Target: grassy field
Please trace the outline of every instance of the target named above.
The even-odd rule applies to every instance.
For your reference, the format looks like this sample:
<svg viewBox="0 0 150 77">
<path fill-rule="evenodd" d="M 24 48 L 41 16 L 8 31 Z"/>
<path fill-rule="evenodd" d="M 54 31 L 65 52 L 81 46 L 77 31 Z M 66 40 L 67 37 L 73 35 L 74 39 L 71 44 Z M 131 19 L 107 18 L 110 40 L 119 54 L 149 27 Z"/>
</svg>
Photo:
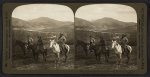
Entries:
<svg viewBox="0 0 150 77">
<path fill-rule="evenodd" d="M 102 54 L 101 61 L 102 62 L 97 61 L 95 58 L 94 52 L 89 52 L 89 56 L 87 57 L 86 57 L 84 52 L 81 47 L 79 47 L 76 49 L 75 64 L 75 68 L 81 70 L 115 70 L 117 68 L 116 63 L 116 58 L 115 53 L 110 51 L 110 55 L 108 64 L 107 62 L 105 62 L 104 54 L 103 56 Z M 122 63 L 118 69 L 119 70 L 136 70 L 137 68 L 137 64 L 136 66 L 137 62 L 136 64 L 137 60 L 136 55 L 137 55 L 136 48 L 136 46 L 132 46 L 133 50 L 131 55 L 131 59 L 129 64 L 126 64 L 125 62 L 127 58 L 124 56 L 123 57 Z"/>
<path fill-rule="evenodd" d="M 41 54 L 39 57 L 39 61 L 37 62 L 34 61 L 32 57 L 32 54 L 29 54 L 28 52 L 27 56 L 28 56 L 27 58 L 23 58 L 23 57 L 22 55 L 24 54 L 19 54 L 21 55 L 19 56 L 18 57 L 19 53 L 16 57 L 15 55 L 15 59 L 13 61 L 13 68 L 19 70 L 49 70 L 47 69 L 51 70 L 55 69 L 55 65 L 54 60 L 55 60 L 54 55 L 53 53 L 49 51 L 48 53 L 47 60 L 45 63 L 43 59 Z M 64 57 L 62 54 L 61 56 L 58 68 L 61 69 L 73 69 L 74 67 L 74 49 L 73 45 L 70 45 L 71 49 L 69 53 L 68 54 L 68 59 L 66 63 L 62 61 L 64 61 Z"/>
<path fill-rule="evenodd" d="M 67 44 L 69 44 L 71 48 L 70 53 L 69 51 L 68 59 L 66 63 L 63 62 L 64 58 L 65 57 L 61 55 L 61 59 L 59 65 L 59 69 L 71 69 L 88 70 L 112 70 L 116 69 L 116 57 L 113 51 L 110 52 L 109 63 L 106 63 L 104 58 L 104 54 L 103 56 L 102 54 L 101 61 L 102 62 L 96 61 L 95 56 L 93 52 L 89 52 L 89 56 L 87 57 L 86 58 L 85 53 L 81 47 L 77 47 L 77 49 L 74 49 L 74 44 L 71 37 L 73 36 L 69 36 L 68 39 L 69 40 Z M 42 60 L 42 55 L 39 56 L 39 61 L 37 62 L 36 63 L 33 59 L 32 53 L 30 52 L 28 52 L 26 58 L 23 55 L 23 53 L 20 47 L 16 46 L 14 47 L 13 48 L 13 55 L 12 59 L 13 64 L 13 68 L 19 70 L 45 70 L 49 69 L 50 70 L 55 69 L 54 56 L 54 54 L 53 53 L 49 51 L 47 58 L 47 62 L 44 62 L 43 58 Z M 137 56 L 136 46 L 132 46 L 133 50 L 131 55 L 131 59 L 129 64 L 125 64 L 125 62 L 127 58 L 123 56 L 122 64 L 121 65 L 119 69 L 120 70 L 136 70 L 137 68 L 137 61 L 136 54 Z M 14 33 L 14 37 L 13 39 L 21 40 L 24 41 L 28 33 L 27 33 L 24 31 L 19 32 L 17 31 L 15 32 Z M 33 39 L 37 39 L 37 35 L 42 35 L 42 37 L 45 37 L 49 35 L 49 33 L 47 34 L 45 33 L 41 34 L 41 33 L 39 34 L 35 32 L 36 33 L 32 33 Z M 43 39 L 44 45 L 47 45 L 49 40 L 49 38 L 45 38 Z M 85 38 L 85 36 L 82 37 Z"/>
</svg>

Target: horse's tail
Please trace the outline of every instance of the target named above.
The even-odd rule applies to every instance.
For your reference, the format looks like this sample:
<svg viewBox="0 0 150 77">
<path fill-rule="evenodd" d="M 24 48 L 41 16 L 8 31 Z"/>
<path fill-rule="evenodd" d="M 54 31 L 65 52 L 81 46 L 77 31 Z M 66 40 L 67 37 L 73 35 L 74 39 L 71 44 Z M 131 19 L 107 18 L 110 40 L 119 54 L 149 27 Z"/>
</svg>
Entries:
<svg viewBox="0 0 150 77">
<path fill-rule="evenodd" d="M 127 48 L 131 54 L 132 51 L 132 47 L 129 45 L 127 45 Z"/>
<path fill-rule="evenodd" d="M 67 51 L 67 54 L 70 50 L 70 46 L 66 44 L 65 43 L 65 47 Z"/>
</svg>

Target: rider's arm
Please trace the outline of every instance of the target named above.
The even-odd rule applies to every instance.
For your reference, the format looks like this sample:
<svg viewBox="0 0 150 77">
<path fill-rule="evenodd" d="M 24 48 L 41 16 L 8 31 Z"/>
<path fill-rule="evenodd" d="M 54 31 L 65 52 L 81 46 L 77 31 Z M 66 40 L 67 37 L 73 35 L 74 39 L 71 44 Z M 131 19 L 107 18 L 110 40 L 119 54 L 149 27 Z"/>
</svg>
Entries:
<svg viewBox="0 0 150 77">
<path fill-rule="evenodd" d="M 126 38 L 126 42 L 127 44 L 129 40 L 127 39 L 129 38 Z"/>
<path fill-rule="evenodd" d="M 33 42 L 33 38 L 31 38 L 31 42 Z"/>
<path fill-rule="evenodd" d="M 63 36 L 62 39 L 63 42 L 66 42 L 66 37 Z"/>
</svg>

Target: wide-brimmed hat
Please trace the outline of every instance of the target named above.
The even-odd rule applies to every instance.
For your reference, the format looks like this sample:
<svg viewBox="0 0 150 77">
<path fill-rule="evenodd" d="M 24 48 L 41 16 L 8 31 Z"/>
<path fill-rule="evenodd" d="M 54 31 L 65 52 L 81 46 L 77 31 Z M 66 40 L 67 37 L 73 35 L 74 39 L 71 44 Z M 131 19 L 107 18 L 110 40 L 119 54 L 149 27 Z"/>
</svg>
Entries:
<svg viewBox="0 0 150 77">
<path fill-rule="evenodd" d="M 112 40 L 115 41 L 119 38 L 116 37 L 113 37 Z"/>
<path fill-rule="evenodd" d="M 62 33 L 60 33 L 60 35 L 65 35 Z"/>
<path fill-rule="evenodd" d="M 49 38 L 51 39 L 55 39 L 57 37 L 54 35 Z"/>
<path fill-rule="evenodd" d="M 122 34 L 122 36 L 127 36 L 127 34 Z"/>
</svg>

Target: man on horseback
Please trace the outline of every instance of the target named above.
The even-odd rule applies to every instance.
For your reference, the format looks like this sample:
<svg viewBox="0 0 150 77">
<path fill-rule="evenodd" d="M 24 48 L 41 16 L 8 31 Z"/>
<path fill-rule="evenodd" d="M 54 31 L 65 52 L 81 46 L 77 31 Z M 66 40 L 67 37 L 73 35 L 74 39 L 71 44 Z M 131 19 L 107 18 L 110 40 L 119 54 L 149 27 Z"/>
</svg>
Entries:
<svg viewBox="0 0 150 77">
<path fill-rule="evenodd" d="M 100 36 L 100 46 L 104 46 L 105 47 L 106 46 L 105 41 L 102 36 L 101 38 Z"/>
<path fill-rule="evenodd" d="M 62 52 L 65 48 L 66 38 L 63 33 L 60 33 L 60 35 L 58 39 L 58 42 L 60 46 L 61 54 Z"/>
<path fill-rule="evenodd" d="M 26 43 L 27 41 L 27 49 L 30 50 L 33 45 L 33 39 L 29 34 L 27 37 Z"/>
<path fill-rule="evenodd" d="M 100 46 L 102 47 L 102 51 L 104 51 L 105 53 L 106 47 L 105 49 L 106 45 L 105 41 L 103 37 L 100 37 Z"/>
<path fill-rule="evenodd" d="M 121 43 L 123 52 L 123 55 L 127 50 L 128 39 L 126 34 L 123 34 L 121 39 Z"/>
<path fill-rule="evenodd" d="M 44 49 L 43 46 L 43 40 L 42 42 L 41 36 L 38 36 L 37 46 L 37 50 L 42 51 Z"/>
<path fill-rule="evenodd" d="M 100 43 L 99 41 L 100 49 L 100 55 L 103 53 L 105 57 L 105 61 L 108 62 L 109 54 L 109 49 L 106 45 L 106 42 L 103 37 L 100 37 Z"/>
<path fill-rule="evenodd" d="M 90 45 L 89 49 L 92 53 L 93 52 L 93 48 L 95 44 L 95 40 L 90 34 Z"/>
</svg>

